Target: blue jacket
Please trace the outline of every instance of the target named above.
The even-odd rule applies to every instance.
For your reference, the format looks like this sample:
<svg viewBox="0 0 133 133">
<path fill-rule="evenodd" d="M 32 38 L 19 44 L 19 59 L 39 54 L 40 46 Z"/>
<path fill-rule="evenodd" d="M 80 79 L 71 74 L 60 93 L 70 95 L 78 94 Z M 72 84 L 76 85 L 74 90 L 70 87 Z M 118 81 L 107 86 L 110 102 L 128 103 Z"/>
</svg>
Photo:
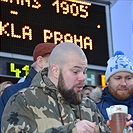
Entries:
<svg viewBox="0 0 133 133">
<path fill-rule="evenodd" d="M 35 71 L 35 69 L 31 67 L 31 68 L 28 75 L 26 77 L 24 81 L 24 82 L 19 83 L 15 84 L 12 85 L 6 88 L 5 89 L 2 94 L 0 98 L 0 124 L 1 122 L 2 114 L 6 104 L 10 97 L 14 94 L 20 90 L 24 88 L 26 88 L 30 86 L 32 80 L 37 73 L 37 71 Z"/>
<path fill-rule="evenodd" d="M 126 105 L 128 108 L 128 113 L 132 115 L 132 118 L 131 118 L 133 121 L 133 94 L 125 100 L 119 100 L 112 96 L 108 90 L 108 87 L 106 87 L 102 92 L 102 97 L 100 102 L 98 103 L 96 103 L 100 111 L 104 117 L 106 121 L 109 119 L 107 115 L 106 108 L 107 108 L 113 105 L 118 105 L 119 104 Z M 133 128 L 133 125 L 132 126 Z"/>
</svg>

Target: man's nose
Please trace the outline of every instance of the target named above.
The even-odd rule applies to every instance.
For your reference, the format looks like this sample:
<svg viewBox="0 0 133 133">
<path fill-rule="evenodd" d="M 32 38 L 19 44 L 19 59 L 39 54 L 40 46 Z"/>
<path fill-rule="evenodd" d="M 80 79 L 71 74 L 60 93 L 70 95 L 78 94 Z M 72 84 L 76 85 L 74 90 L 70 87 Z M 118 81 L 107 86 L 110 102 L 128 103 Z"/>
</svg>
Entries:
<svg viewBox="0 0 133 133">
<path fill-rule="evenodd" d="M 127 80 L 123 78 L 122 80 L 121 78 L 121 85 L 123 85 L 123 86 L 127 84 L 126 81 Z"/>
<path fill-rule="evenodd" d="M 85 74 L 81 73 L 83 74 L 80 74 L 80 76 L 78 78 L 79 81 L 84 81 L 85 79 Z"/>
</svg>

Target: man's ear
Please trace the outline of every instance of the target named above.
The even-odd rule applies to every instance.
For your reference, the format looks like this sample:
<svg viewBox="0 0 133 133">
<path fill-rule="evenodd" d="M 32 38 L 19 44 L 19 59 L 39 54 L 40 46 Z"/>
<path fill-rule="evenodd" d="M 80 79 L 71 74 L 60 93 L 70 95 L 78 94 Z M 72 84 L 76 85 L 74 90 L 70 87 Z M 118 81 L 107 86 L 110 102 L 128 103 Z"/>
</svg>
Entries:
<svg viewBox="0 0 133 133">
<path fill-rule="evenodd" d="M 59 76 L 60 70 L 58 66 L 54 64 L 53 64 L 50 69 L 52 70 L 50 70 L 53 76 L 57 79 Z"/>
<path fill-rule="evenodd" d="M 38 56 L 36 61 L 38 66 L 42 69 L 43 69 L 44 60 L 42 56 Z"/>
</svg>

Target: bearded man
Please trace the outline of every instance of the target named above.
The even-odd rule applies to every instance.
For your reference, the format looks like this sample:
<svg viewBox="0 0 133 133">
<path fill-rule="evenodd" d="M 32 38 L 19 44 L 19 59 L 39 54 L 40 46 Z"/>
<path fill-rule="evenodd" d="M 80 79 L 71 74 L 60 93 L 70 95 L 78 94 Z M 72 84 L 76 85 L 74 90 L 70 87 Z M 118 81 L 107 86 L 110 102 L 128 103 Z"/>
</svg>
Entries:
<svg viewBox="0 0 133 133">
<path fill-rule="evenodd" d="M 109 119 L 107 114 L 106 109 L 107 108 L 113 105 L 117 105 L 121 104 L 122 105 L 126 105 L 128 108 L 128 113 L 132 115 L 132 118 L 131 118 L 133 121 L 133 65 L 130 60 L 126 57 L 122 51 L 117 51 L 114 56 L 115 57 L 111 57 L 108 61 L 108 64 L 105 75 L 106 79 L 107 87 L 105 87 L 102 93 L 101 101 L 98 103 L 96 103 L 100 111 L 104 117 L 106 121 Z M 131 125 L 132 126 L 133 128 L 133 125 Z"/>
<path fill-rule="evenodd" d="M 82 90 L 85 78 L 85 74 L 87 69 L 87 59 L 84 53 L 81 48 L 77 45 L 69 42 L 63 43 L 57 45 L 53 50 L 50 56 L 49 60 L 49 64 L 48 77 L 44 74 L 43 70 L 35 76 L 29 88 L 23 89 L 11 97 L 3 113 L 2 122 L 2 133 L 9 132 L 18 132 L 41 133 L 81 133 L 86 132 L 97 133 L 101 132 L 102 133 L 108 133 L 111 131 L 104 122 L 103 118 L 100 113 L 95 103 L 90 100 L 83 101 L 82 96 L 83 98 Z"/>
</svg>

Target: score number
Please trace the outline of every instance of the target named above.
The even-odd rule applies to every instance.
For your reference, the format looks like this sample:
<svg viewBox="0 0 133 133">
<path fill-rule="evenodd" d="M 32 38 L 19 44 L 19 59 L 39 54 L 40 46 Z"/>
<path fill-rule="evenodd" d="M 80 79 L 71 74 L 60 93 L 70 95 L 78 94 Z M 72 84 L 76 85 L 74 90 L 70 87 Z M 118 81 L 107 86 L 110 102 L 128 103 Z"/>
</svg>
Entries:
<svg viewBox="0 0 133 133">
<path fill-rule="evenodd" d="M 70 1 L 68 0 L 68 2 L 67 1 L 63 1 L 60 3 L 59 4 L 59 0 L 56 0 L 53 4 L 52 2 L 52 6 L 55 6 L 56 8 L 56 13 L 59 13 L 60 11 L 60 7 L 62 9 L 62 13 L 66 15 L 66 14 L 70 13 L 72 16 L 77 17 L 75 16 L 80 16 L 82 18 L 87 18 L 89 16 L 88 7 L 89 6 L 91 6 L 91 3 L 87 2 L 80 2 L 80 5 L 77 5 L 76 2 L 69 5 L 68 3 Z"/>
<path fill-rule="evenodd" d="M 20 67 L 20 65 L 17 66 L 17 64 L 14 63 L 9 63 L 9 72 L 16 76 L 15 77 L 20 78 L 20 77 L 24 77 L 25 78 L 28 75 L 30 67 L 29 65 L 24 65 L 24 66 Z M 16 66 L 17 66 L 17 67 Z"/>
</svg>

